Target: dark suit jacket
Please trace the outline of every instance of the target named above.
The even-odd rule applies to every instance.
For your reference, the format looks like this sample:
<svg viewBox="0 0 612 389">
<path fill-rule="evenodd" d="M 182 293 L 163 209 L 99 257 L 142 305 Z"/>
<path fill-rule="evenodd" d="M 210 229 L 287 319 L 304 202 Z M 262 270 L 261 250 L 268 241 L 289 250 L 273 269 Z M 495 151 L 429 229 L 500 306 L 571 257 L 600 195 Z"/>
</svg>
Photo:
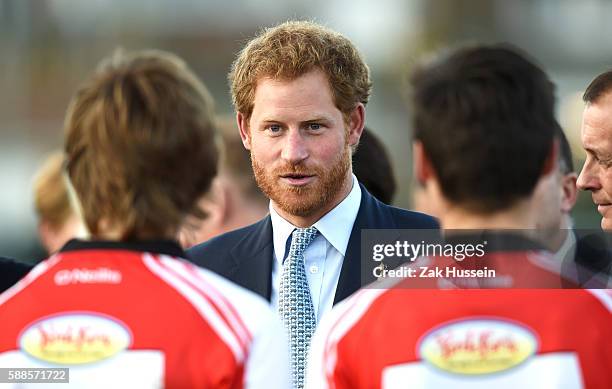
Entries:
<svg viewBox="0 0 612 389">
<path fill-rule="evenodd" d="M 269 300 L 271 296 L 271 277 L 274 254 L 271 219 L 269 215 L 259 222 L 238 230 L 232 231 L 193 247 L 187 252 L 189 259 L 198 265 L 213 271 Z M 334 300 L 334 304 L 346 298 L 365 284 L 375 281 L 373 276 L 367 280 L 362 280 L 360 267 L 361 233 L 361 229 L 439 229 L 437 221 L 430 216 L 389 206 L 381 202 L 368 193 L 364 186 L 360 184 L 361 190 L 361 204 L 350 237 L 346 253 L 341 270 Z"/>
<path fill-rule="evenodd" d="M 4 258 L 0 258 L 0 293 L 9 288 L 17 282 L 23 277 L 31 270 L 32 266 L 27 264 Z"/>
</svg>

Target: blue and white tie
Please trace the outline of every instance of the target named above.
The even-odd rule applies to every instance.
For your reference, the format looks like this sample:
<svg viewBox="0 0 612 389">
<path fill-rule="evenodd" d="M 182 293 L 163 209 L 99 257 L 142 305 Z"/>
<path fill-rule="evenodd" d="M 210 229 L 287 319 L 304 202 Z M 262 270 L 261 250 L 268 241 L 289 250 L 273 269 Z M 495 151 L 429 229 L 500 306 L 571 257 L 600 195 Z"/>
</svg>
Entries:
<svg viewBox="0 0 612 389">
<path fill-rule="evenodd" d="M 283 265 L 279 293 L 279 299 L 278 310 L 287 330 L 290 344 L 292 375 L 295 388 L 304 388 L 304 375 L 310 341 L 316 326 L 316 318 L 305 269 L 304 258 L 304 252 L 308 246 L 314 239 L 318 231 L 315 227 L 295 229 L 292 234 L 292 238 L 288 256 Z"/>
</svg>

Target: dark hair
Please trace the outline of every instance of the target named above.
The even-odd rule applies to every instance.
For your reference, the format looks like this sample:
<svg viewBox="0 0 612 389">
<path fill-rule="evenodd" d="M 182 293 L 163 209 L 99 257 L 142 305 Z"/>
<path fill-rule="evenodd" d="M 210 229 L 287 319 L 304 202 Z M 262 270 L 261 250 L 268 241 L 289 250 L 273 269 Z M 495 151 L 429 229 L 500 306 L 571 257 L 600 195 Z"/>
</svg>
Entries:
<svg viewBox="0 0 612 389">
<path fill-rule="evenodd" d="M 134 240 L 166 238 L 174 235 L 187 215 L 205 216 L 196 204 L 199 197 L 208 190 L 217 171 L 218 150 L 216 145 L 212 98 L 204 86 L 181 59 L 172 54 L 158 51 L 145 51 L 132 53 L 118 53 L 102 63 L 100 67 L 76 93 L 67 112 L 65 127 L 65 148 L 68 174 L 78 197 L 86 225 L 94 237 L 101 234 L 100 221 L 107 221 L 108 227 L 120 229 L 120 240 Z"/>
<path fill-rule="evenodd" d="M 567 138 L 563 130 L 560 128 L 557 134 L 557 138 L 559 141 L 559 160 L 560 164 L 559 169 L 562 174 L 566 174 L 574 172 L 574 168 L 572 152 Z"/>
<path fill-rule="evenodd" d="M 386 148 L 380 139 L 368 128 L 364 128 L 357 150 L 353 156 L 353 172 L 358 179 L 366 188 L 369 192 L 381 201 L 387 204 L 391 204 L 396 190 L 396 181 L 392 164 Z"/>
<path fill-rule="evenodd" d="M 594 102 L 605 93 L 612 89 L 612 69 L 597 76 L 589 85 L 586 89 L 583 95 L 583 101 L 587 103 L 592 103 Z"/>
<path fill-rule="evenodd" d="M 541 69 L 516 49 L 506 45 L 493 45 L 458 49 L 417 70 L 411 78 L 413 111 L 413 123 L 416 139 L 421 141 L 439 180 L 442 192 L 447 199 L 461 205 L 474 212 L 486 213 L 507 208 L 522 198 L 531 194 L 541 174 L 559 125 L 554 116 L 554 85 Z"/>
</svg>

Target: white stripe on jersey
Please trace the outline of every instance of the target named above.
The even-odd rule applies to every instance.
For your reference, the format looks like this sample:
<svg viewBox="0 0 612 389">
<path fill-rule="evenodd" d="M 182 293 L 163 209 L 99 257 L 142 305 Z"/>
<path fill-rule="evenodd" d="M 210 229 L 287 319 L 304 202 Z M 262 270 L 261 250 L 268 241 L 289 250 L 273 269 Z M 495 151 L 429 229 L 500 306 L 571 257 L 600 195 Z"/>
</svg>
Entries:
<svg viewBox="0 0 612 389">
<path fill-rule="evenodd" d="M 596 289 L 585 289 L 592 294 L 612 313 L 612 290 Z"/>
<path fill-rule="evenodd" d="M 20 280 L 14 285 L 1 294 L 0 295 L 0 305 L 4 304 L 8 300 L 14 296 L 25 288 L 55 265 L 60 260 L 60 256 L 61 255 L 57 254 L 52 256 L 48 259 L 35 266 L 25 277 Z"/>
<path fill-rule="evenodd" d="M 171 258 L 167 256 L 160 256 L 160 260 L 162 264 L 191 282 L 191 284 L 206 296 L 212 300 L 226 318 L 228 323 L 241 342 L 246 352 L 253 338 L 243 323 L 242 319 L 237 315 L 236 310 L 227 299 L 224 295 L 223 295 L 201 274 L 197 272 L 195 266 L 184 261 Z"/>
<path fill-rule="evenodd" d="M 337 361 L 337 344 L 341 339 L 361 318 L 367 311 L 373 302 L 388 289 L 362 289 L 342 305 L 335 308 L 336 312 L 327 324 L 328 334 L 325 343 L 323 355 L 326 362 L 324 368 L 327 377 L 333 375 Z"/>
<path fill-rule="evenodd" d="M 142 259 L 145 265 L 152 273 L 156 275 L 180 293 L 199 312 L 202 317 L 215 331 L 233 353 L 237 362 L 241 364 L 244 362 L 246 356 L 236 335 L 228 325 L 224 321 L 203 295 L 196 289 L 183 280 L 175 271 L 164 266 L 149 254 L 143 254 Z"/>
</svg>

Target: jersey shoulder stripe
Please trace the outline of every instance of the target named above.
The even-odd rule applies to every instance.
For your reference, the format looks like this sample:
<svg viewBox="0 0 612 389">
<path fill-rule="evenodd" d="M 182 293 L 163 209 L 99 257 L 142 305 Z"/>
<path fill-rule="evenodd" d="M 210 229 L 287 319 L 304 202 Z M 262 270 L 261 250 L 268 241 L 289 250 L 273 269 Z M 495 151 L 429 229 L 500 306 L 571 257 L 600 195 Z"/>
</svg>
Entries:
<svg viewBox="0 0 612 389">
<path fill-rule="evenodd" d="M 388 290 L 384 289 L 362 289 L 336 307 L 332 311 L 329 318 L 322 325 L 321 331 L 326 338 L 324 342 L 323 357 L 326 362 L 323 368 L 328 382 L 333 382 L 333 376 L 338 358 L 337 351 L 337 346 L 340 341 L 365 314 L 375 301 Z"/>
<path fill-rule="evenodd" d="M 183 266 L 187 268 L 189 272 L 195 279 L 200 280 L 206 285 L 206 289 L 216 301 L 218 301 L 220 307 L 226 316 L 227 315 L 235 329 L 244 343 L 249 344 L 251 343 L 253 337 L 252 333 L 246 324 L 246 321 L 240 316 L 234 303 L 231 302 L 221 291 L 199 272 L 195 265 L 185 262 L 181 262 Z"/>
<path fill-rule="evenodd" d="M 163 265 L 160 260 L 147 253 L 142 256 L 142 260 L 144 264 L 152 273 L 158 277 L 184 297 L 196 310 L 205 322 L 207 322 L 219 337 L 228 347 L 232 352 L 237 362 L 241 364 L 244 363 L 246 357 L 244 348 L 231 327 L 227 325 L 226 319 L 221 316 L 219 311 L 212 305 L 210 299 L 195 287 L 187 280 L 174 270 Z"/>
<path fill-rule="evenodd" d="M 49 271 L 53 267 L 57 264 L 61 257 L 61 254 L 55 254 L 48 259 L 42 262 L 36 266 L 23 278 L 10 288 L 0 295 L 0 306 L 23 290 L 37 279 Z"/>
<path fill-rule="evenodd" d="M 586 291 L 590 293 L 596 298 L 607 308 L 610 313 L 612 313 L 612 290 L 608 289 L 587 289 Z"/>
<path fill-rule="evenodd" d="M 180 259 L 176 259 L 166 256 L 160 256 L 160 263 L 169 270 L 174 272 L 185 281 L 202 294 L 215 309 L 219 315 L 231 329 L 238 339 L 244 352 L 246 353 L 252 341 L 252 337 L 248 329 L 241 318 L 237 314 L 233 304 L 214 286 L 204 277 L 198 273 L 195 266 Z"/>
</svg>

